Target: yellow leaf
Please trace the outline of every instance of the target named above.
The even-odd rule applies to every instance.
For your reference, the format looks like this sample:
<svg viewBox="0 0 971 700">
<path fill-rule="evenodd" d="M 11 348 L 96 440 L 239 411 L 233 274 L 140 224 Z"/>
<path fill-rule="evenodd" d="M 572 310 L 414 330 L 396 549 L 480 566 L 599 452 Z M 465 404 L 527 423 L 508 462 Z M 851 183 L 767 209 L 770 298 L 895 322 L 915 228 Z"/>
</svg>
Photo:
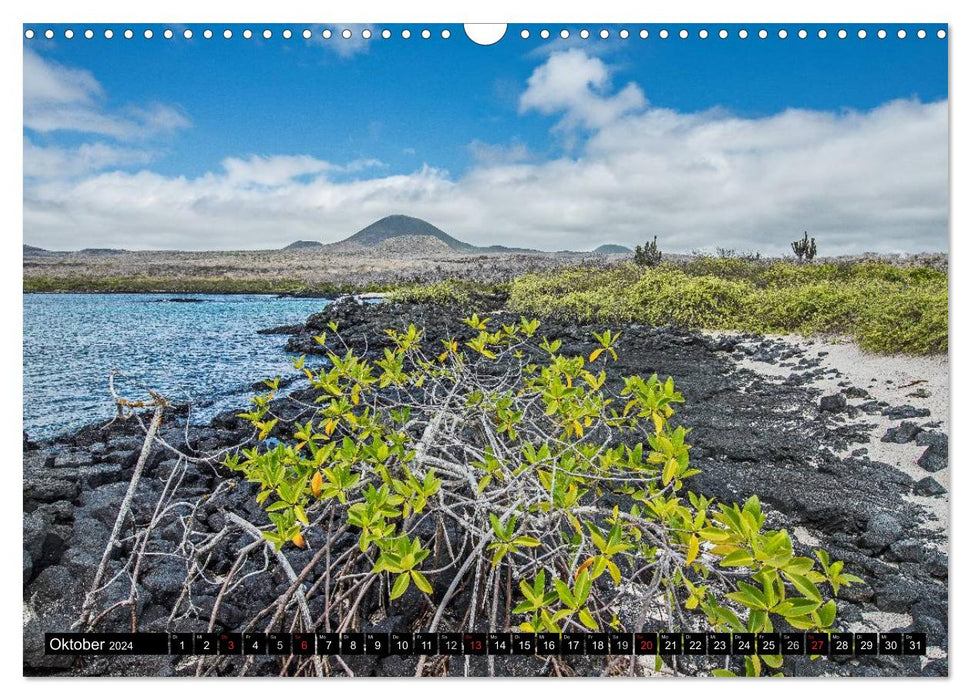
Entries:
<svg viewBox="0 0 971 700">
<path fill-rule="evenodd" d="M 590 363 L 594 362 L 600 355 L 603 351 L 603 348 L 598 348 L 591 352 L 588 360 Z"/>
<path fill-rule="evenodd" d="M 662 475 L 662 482 L 664 486 L 667 486 L 671 481 L 674 475 L 675 470 L 678 465 L 677 460 L 672 458 L 665 465 Z"/>
<path fill-rule="evenodd" d="M 663 431 L 664 419 L 655 412 L 652 416 L 656 432 L 659 436 Z"/>
<path fill-rule="evenodd" d="M 305 540 L 301 533 L 297 532 L 293 537 L 291 541 L 295 545 L 300 548 L 304 548 L 306 544 Z"/>
<path fill-rule="evenodd" d="M 687 547 L 686 565 L 690 565 L 694 561 L 698 554 L 700 545 L 698 537 L 696 535 L 692 534 Z"/>
<path fill-rule="evenodd" d="M 314 497 L 319 497 L 322 490 L 323 482 L 322 477 L 320 471 L 314 473 L 314 475 L 311 481 L 311 489 Z"/>
<path fill-rule="evenodd" d="M 610 559 L 606 559 L 606 564 L 615 585 L 620 585 L 621 577 L 621 573 L 618 566 Z"/>
</svg>

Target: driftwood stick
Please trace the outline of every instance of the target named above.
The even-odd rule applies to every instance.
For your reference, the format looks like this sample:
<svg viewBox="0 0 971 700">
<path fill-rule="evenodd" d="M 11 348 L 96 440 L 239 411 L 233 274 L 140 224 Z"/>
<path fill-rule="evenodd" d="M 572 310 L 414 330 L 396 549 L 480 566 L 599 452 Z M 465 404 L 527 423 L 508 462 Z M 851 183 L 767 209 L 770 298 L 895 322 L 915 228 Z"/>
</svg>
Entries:
<svg viewBox="0 0 971 700">
<path fill-rule="evenodd" d="M 150 426 L 148 430 L 132 477 L 116 518 L 114 525 L 91 586 L 85 598 L 79 622 L 79 626 L 84 629 L 88 622 L 95 595 L 99 589 L 111 554 L 125 521 L 129 514 L 132 500 L 151 450 L 152 444 L 162 420 L 165 402 L 159 397 Z M 119 402 L 119 411 L 121 406 Z"/>
</svg>

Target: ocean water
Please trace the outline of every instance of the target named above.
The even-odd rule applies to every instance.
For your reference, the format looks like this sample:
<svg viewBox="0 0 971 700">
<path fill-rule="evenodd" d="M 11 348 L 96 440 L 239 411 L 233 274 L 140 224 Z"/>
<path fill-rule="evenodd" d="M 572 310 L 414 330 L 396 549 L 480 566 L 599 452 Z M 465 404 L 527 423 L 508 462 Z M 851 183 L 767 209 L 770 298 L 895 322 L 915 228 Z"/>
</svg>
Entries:
<svg viewBox="0 0 971 700">
<path fill-rule="evenodd" d="M 294 372 L 285 349 L 286 335 L 257 335 L 258 329 L 301 322 L 328 304 L 324 299 L 277 298 L 267 295 L 85 294 L 23 294 L 23 398 L 24 428 L 31 438 L 47 438 L 115 415 L 108 387 L 109 371 L 117 368 L 131 381 L 115 383 L 121 394 L 133 398 L 147 397 L 134 383 L 153 389 L 175 403 L 192 402 L 194 421 L 204 421 L 223 410 L 245 406 L 255 381 L 275 376 L 292 376 Z M 199 299 L 198 303 L 172 302 L 174 298 Z"/>
</svg>

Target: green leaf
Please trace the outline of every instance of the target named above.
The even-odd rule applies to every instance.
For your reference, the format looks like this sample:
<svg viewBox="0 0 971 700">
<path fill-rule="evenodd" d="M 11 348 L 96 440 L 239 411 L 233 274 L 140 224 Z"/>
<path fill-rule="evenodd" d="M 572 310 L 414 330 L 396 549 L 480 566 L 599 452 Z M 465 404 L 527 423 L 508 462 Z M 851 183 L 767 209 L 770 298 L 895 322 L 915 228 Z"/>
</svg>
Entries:
<svg viewBox="0 0 971 700">
<path fill-rule="evenodd" d="M 530 547 L 537 547 L 541 544 L 540 540 L 530 536 L 518 536 L 512 543 L 519 546 Z"/>
<path fill-rule="evenodd" d="M 578 613 L 580 622 L 589 629 L 595 630 L 599 630 L 598 625 L 589 612 L 587 608 L 583 608 Z"/>
<path fill-rule="evenodd" d="M 409 585 L 410 578 L 408 573 L 405 572 L 398 575 L 392 588 L 390 599 L 392 600 L 396 599 L 405 593 Z"/>
<path fill-rule="evenodd" d="M 713 527 L 707 527 L 700 530 L 699 534 L 705 539 L 712 542 L 722 542 L 730 539 L 731 535 L 729 531 Z"/>
<path fill-rule="evenodd" d="M 558 579 L 554 579 L 553 583 L 561 602 L 567 607 L 571 609 L 576 608 L 577 604 L 572 592 L 566 583 Z"/>
<path fill-rule="evenodd" d="M 814 628 L 814 624 L 811 618 L 807 617 L 787 617 L 786 620 L 793 628 L 804 630 L 810 630 Z"/>
<path fill-rule="evenodd" d="M 763 610 L 753 610 L 750 614 L 748 622 L 748 631 L 755 633 L 764 631 L 764 628 L 768 618 L 768 614 Z"/>
<path fill-rule="evenodd" d="M 619 586 L 621 581 L 621 573 L 618 566 L 610 559 L 606 559 L 606 565 L 608 570 L 615 585 Z"/>
<path fill-rule="evenodd" d="M 787 572 L 784 574 L 805 597 L 820 603 L 822 602 L 822 597 L 815 585 L 809 579 L 804 576 Z"/>
<path fill-rule="evenodd" d="M 818 608 L 817 613 L 819 615 L 822 627 L 827 628 L 831 627 L 834 623 L 837 612 L 837 605 L 834 600 L 830 600 Z"/>
<path fill-rule="evenodd" d="M 737 591 L 726 594 L 725 597 L 755 610 L 759 610 L 764 609 L 765 606 L 763 602 L 743 591 Z"/>
<path fill-rule="evenodd" d="M 592 580 L 587 570 L 583 570 L 577 578 L 575 588 L 577 604 L 583 604 L 588 598 L 592 582 Z"/>
<path fill-rule="evenodd" d="M 783 567 L 785 571 L 798 575 L 804 575 L 812 569 L 814 562 L 810 559 L 806 557 L 796 557 L 792 559 Z"/>
<path fill-rule="evenodd" d="M 528 601 L 534 605 L 538 605 L 537 600 L 537 596 L 534 592 L 532 586 L 531 588 L 525 580 L 520 580 L 519 585 L 522 593 L 526 599 Z"/>
<path fill-rule="evenodd" d="M 415 570 L 411 570 L 411 577 L 418 589 L 427 594 L 431 595 L 433 591 L 431 584 L 423 574 Z"/>
<path fill-rule="evenodd" d="M 727 555 L 721 560 L 720 565 L 724 567 L 741 567 L 750 566 L 753 562 L 752 556 L 746 551 L 742 549 L 739 549 Z"/>
</svg>

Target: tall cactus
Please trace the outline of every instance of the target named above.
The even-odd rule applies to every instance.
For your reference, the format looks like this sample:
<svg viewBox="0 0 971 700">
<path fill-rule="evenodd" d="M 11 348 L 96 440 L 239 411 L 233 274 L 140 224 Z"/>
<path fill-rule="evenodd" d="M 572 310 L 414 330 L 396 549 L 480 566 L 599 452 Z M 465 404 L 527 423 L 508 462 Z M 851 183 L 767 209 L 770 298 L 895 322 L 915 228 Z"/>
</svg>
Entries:
<svg viewBox="0 0 971 700">
<path fill-rule="evenodd" d="M 808 238 L 808 232 L 804 232 L 804 236 L 801 240 L 793 241 L 791 247 L 797 258 L 801 262 L 805 261 L 809 263 L 816 255 L 817 250 L 815 238 Z"/>
<path fill-rule="evenodd" d="M 643 247 L 639 245 L 635 246 L 634 261 L 636 264 L 648 267 L 653 267 L 657 265 L 661 262 L 662 254 L 658 248 L 656 235 L 652 241 L 646 242 Z"/>
</svg>

